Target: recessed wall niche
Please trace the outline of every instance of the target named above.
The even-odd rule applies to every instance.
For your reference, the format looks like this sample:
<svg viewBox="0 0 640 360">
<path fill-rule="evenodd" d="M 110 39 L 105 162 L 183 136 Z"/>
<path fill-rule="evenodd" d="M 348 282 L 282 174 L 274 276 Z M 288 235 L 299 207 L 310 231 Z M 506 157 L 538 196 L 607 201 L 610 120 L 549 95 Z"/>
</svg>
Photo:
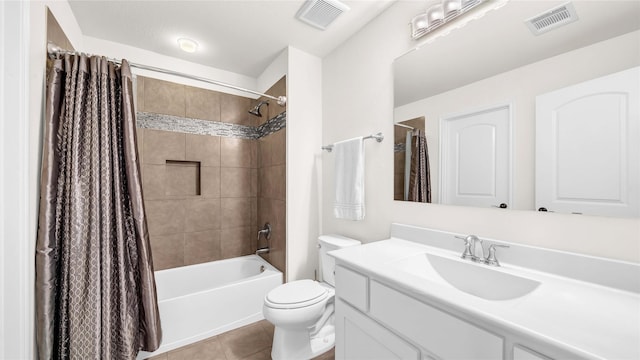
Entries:
<svg viewBox="0 0 640 360">
<path fill-rule="evenodd" d="M 197 196 L 201 195 L 200 162 L 194 161 L 184 161 L 166 160 L 165 171 L 166 180 L 165 195 L 168 196 Z"/>
</svg>

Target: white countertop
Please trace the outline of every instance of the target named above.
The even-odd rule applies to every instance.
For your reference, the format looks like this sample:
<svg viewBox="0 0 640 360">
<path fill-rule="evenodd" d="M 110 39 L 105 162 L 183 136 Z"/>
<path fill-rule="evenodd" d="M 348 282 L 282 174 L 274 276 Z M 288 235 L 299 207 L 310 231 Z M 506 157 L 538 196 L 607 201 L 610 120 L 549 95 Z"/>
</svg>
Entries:
<svg viewBox="0 0 640 360">
<path fill-rule="evenodd" d="M 379 281 L 419 299 L 452 309 L 471 321 L 485 321 L 491 324 L 571 352 L 581 357 L 597 359 L 640 359 L 640 294 L 502 263 L 496 270 L 538 281 L 542 284 L 527 295 L 509 300 L 486 300 L 459 290 L 437 276 L 418 276 L 397 265 L 400 260 L 413 256 L 429 253 L 454 259 L 458 259 L 460 254 L 444 249 L 395 238 L 330 252 L 337 262 L 362 272 Z M 473 266 L 487 267 L 481 263 Z"/>
</svg>

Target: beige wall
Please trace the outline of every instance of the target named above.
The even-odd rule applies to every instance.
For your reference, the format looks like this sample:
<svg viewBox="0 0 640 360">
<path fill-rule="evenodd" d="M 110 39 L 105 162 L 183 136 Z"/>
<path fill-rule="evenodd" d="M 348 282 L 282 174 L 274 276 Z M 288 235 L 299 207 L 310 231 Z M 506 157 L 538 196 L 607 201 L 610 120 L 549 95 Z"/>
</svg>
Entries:
<svg viewBox="0 0 640 360">
<path fill-rule="evenodd" d="M 287 111 L 287 185 L 287 281 L 313 278 L 318 262 L 317 242 L 321 227 L 321 160 L 325 154 L 321 151 L 322 141 L 322 59 L 293 47 L 287 47 L 288 64 L 287 83 L 288 100 Z"/>
</svg>

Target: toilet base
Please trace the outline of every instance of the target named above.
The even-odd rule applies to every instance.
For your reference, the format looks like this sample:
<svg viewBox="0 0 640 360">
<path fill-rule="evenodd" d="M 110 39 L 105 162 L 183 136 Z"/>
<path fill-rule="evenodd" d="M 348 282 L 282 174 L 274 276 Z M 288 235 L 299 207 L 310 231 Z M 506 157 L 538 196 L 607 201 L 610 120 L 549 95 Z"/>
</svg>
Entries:
<svg viewBox="0 0 640 360">
<path fill-rule="evenodd" d="M 328 351 L 334 347 L 335 343 L 335 328 L 331 320 L 315 335 L 310 338 L 309 331 L 290 331 L 276 327 L 275 329 L 271 356 L 273 360 L 300 360 L 311 359 Z"/>
<path fill-rule="evenodd" d="M 312 357 L 318 356 L 332 349 L 335 345 L 335 327 L 332 325 L 327 325 L 315 336 L 311 340 Z"/>
</svg>

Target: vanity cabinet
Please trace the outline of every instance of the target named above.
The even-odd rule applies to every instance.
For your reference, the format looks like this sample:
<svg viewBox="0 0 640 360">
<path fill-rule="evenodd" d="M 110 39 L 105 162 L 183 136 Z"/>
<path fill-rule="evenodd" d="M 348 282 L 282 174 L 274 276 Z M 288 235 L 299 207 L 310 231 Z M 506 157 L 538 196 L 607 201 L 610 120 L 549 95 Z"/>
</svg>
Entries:
<svg viewBox="0 0 640 360">
<path fill-rule="evenodd" d="M 496 335 L 397 291 L 375 281 L 371 281 L 370 303 L 370 315 L 405 336 L 440 359 L 502 359 L 503 345 L 503 338 Z"/>
<path fill-rule="evenodd" d="M 369 284 L 368 277 L 343 267 L 339 266 L 335 269 L 336 282 L 340 284 L 341 292 L 341 298 L 359 310 L 364 312 L 368 312 L 368 306 L 369 292 L 368 288 Z"/>
<path fill-rule="evenodd" d="M 413 297 L 356 271 L 340 265 L 336 267 L 336 308 L 335 313 L 336 335 L 336 349 L 335 356 L 337 360 L 372 359 L 389 359 L 446 360 L 450 359 L 533 360 L 549 360 L 555 358 L 573 358 L 570 354 L 555 351 L 552 347 L 544 348 L 543 353 L 549 351 L 550 357 L 520 344 L 522 342 L 506 332 L 500 333 L 493 328 L 488 329 L 480 322 L 458 316 L 426 302 Z M 540 345 L 532 348 L 541 349 Z"/>
<path fill-rule="evenodd" d="M 340 351 L 340 355 L 336 354 L 336 358 L 341 359 L 379 359 L 390 360 L 395 359 L 420 360 L 420 351 L 413 346 L 382 326 L 355 309 L 342 300 L 336 299 L 336 328 L 340 329 L 338 332 L 340 336 L 336 338 L 336 349 Z"/>
<path fill-rule="evenodd" d="M 541 354 L 537 352 L 518 345 L 513 346 L 513 360 L 550 360 L 550 358 Z"/>
</svg>

